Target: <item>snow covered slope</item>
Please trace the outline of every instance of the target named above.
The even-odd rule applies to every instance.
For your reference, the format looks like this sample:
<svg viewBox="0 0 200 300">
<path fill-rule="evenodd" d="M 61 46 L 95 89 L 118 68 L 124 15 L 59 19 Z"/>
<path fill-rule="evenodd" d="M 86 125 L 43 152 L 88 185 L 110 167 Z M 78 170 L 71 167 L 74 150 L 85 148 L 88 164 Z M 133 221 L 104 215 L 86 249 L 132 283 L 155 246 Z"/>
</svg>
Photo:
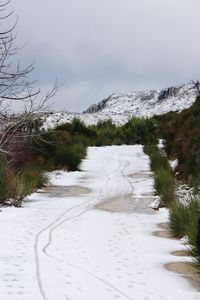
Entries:
<svg viewBox="0 0 200 300">
<path fill-rule="evenodd" d="M 195 89 L 193 84 L 187 84 L 160 90 L 155 90 L 134 92 L 126 94 L 118 93 L 120 94 L 114 94 L 107 98 L 97 104 L 90 106 L 86 112 L 87 113 L 98 113 L 96 112 L 107 114 L 113 113 L 118 114 L 141 116 L 150 117 L 154 115 L 159 115 L 171 111 L 181 110 L 182 109 L 190 106 L 194 102 L 197 91 Z"/>
<path fill-rule="evenodd" d="M 197 90 L 192 83 L 188 84 L 185 84 L 160 90 L 138 91 L 125 94 L 123 93 L 113 94 L 100 102 L 89 107 L 86 111 L 81 114 L 75 113 L 57 113 L 46 116 L 45 128 L 51 128 L 59 124 L 70 121 L 75 117 L 79 118 L 87 124 L 96 124 L 100 120 L 112 119 L 115 124 L 125 124 L 132 116 L 141 117 L 151 117 L 155 115 L 160 115 L 172 111 L 180 111 L 191 106 L 195 99 L 197 94 Z"/>
</svg>

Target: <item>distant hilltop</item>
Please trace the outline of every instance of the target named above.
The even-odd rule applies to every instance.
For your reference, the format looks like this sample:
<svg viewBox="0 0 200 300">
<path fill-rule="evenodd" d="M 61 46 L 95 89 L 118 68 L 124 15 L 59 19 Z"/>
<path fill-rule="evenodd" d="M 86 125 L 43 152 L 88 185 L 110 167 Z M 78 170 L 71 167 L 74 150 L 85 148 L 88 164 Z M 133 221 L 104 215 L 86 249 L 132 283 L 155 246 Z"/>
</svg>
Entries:
<svg viewBox="0 0 200 300">
<path fill-rule="evenodd" d="M 155 115 L 161 115 L 171 111 L 180 111 L 191 106 L 195 100 L 199 90 L 196 88 L 194 83 L 185 84 L 179 85 L 160 90 L 137 91 L 128 93 L 115 93 L 96 104 L 91 105 L 87 110 L 82 113 L 76 113 L 60 112 L 48 114 L 45 117 L 45 121 L 44 128 L 52 128 L 62 123 L 69 122 L 74 118 L 78 118 L 88 125 L 93 124 L 98 124 L 96 122 L 111 119 L 116 124 L 124 124 L 132 117 L 151 117 Z"/>
<path fill-rule="evenodd" d="M 140 116 L 149 117 L 151 116 L 165 113 L 169 111 L 173 111 L 180 110 L 184 108 L 189 107 L 192 103 L 189 101 L 194 101 L 197 94 L 197 90 L 192 82 L 188 84 L 185 84 L 167 88 L 162 90 L 155 90 L 139 91 L 128 93 L 124 93 L 112 94 L 107 98 L 96 104 L 90 106 L 84 113 L 95 113 L 100 112 L 111 113 L 130 114 L 136 116 Z"/>
</svg>

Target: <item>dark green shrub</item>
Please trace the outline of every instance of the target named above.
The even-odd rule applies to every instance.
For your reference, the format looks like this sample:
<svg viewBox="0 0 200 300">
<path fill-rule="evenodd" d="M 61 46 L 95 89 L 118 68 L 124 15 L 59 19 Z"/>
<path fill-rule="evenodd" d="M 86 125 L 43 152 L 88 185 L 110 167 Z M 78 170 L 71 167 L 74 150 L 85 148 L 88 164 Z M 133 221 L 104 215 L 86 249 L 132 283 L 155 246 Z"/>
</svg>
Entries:
<svg viewBox="0 0 200 300">
<path fill-rule="evenodd" d="M 71 145 L 73 146 L 67 145 L 62 145 L 58 147 L 55 153 L 55 162 L 56 166 L 63 167 L 65 167 L 72 171 L 73 171 L 77 170 L 81 162 L 81 161 L 85 154 L 85 147 L 84 147 L 81 145 Z"/>
<path fill-rule="evenodd" d="M 123 126 L 122 127 L 121 131 L 123 138 L 124 143 L 129 144 L 141 144 L 156 143 L 156 124 L 153 119 L 137 118 L 133 117 Z"/>
<path fill-rule="evenodd" d="M 112 123 L 112 120 L 107 120 L 105 121 L 99 121 L 96 126 L 92 126 L 93 130 L 97 131 L 96 132 L 96 137 L 94 141 L 93 145 L 97 146 L 112 145 L 114 144 L 115 138 L 116 138 L 118 129 L 116 125 Z"/>
</svg>

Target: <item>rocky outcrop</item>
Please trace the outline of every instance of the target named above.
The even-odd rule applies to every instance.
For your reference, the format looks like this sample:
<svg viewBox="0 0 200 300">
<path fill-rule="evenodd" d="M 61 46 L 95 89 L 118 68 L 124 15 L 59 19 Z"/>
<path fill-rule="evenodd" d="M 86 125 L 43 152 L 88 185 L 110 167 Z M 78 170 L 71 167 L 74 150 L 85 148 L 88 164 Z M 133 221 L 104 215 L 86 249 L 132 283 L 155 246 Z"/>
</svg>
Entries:
<svg viewBox="0 0 200 300">
<path fill-rule="evenodd" d="M 95 113 L 99 111 L 100 111 L 105 108 L 107 103 L 111 98 L 113 96 L 109 96 L 109 97 L 96 104 L 91 105 L 87 110 L 82 113 Z"/>
<path fill-rule="evenodd" d="M 170 87 L 161 91 L 158 97 L 158 100 L 161 101 L 166 99 L 170 97 L 176 97 L 179 92 L 181 88 L 182 87 Z"/>
</svg>

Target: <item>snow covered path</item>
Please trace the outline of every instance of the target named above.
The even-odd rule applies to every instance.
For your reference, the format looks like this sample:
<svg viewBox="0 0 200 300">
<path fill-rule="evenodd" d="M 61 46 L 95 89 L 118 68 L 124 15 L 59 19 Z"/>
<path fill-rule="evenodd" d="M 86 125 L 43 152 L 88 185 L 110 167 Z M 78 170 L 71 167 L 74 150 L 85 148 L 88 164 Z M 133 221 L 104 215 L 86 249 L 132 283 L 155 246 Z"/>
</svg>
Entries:
<svg viewBox="0 0 200 300">
<path fill-rule="evenodd" d="M 0 255 L 0 299 L 5 300 L 111 300 L 115 299 L 148 300 L 188 300 L 199 299 L 200 295 L 188 282 L 180 276 L 165 269 L 163 264 L 175 261 L 183 261 L 183 258 L 173 257 L 170 252 L 184 248 L 178 241 L 157 237 L 151 234 L 158 229 L 157 224 L 167 222 L 167 213 L 165 209 L 155 212 L 147 207 L 147 203 L 153 199 L 153 181 L 149 167 L 148 158 L 144 154 L 141 146 L 111 146 L 113 147 L 89 148 L 87 159 L 82 162 L 81 172 L 69 173 L 61 172 L 53 174 L 51 180 L 52 186 L 32 195 L 25 203 L 23 208 L 4 208 L 0 214 L 0 236 L 1 240 Z"/>
</svg>

